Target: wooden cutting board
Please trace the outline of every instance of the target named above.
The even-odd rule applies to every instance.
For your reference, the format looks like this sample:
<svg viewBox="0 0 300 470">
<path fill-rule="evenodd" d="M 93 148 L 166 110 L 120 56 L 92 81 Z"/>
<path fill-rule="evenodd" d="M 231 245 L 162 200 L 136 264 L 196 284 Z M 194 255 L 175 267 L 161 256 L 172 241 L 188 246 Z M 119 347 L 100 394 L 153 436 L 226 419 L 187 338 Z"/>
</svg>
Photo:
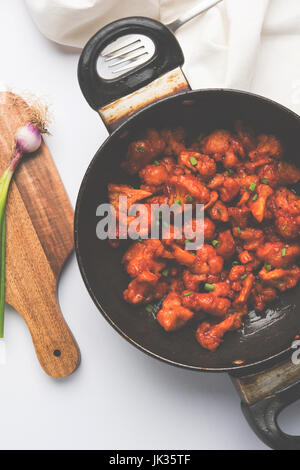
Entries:
<svg viewBox="0 0 300 470">
<path fill-rule="evenodd" d="M 52 377 L 61 378 L 69 375 L 78 367 L 80 360 L 80 353 L 72 334 L 63 318 L 57 303 L 57 283 L 63 264 L 73 248 L 73 211 L 58 173 L 45 142 L 34 156 L 24 157 L 16 173 L 10 189 L 7 208 L 7 225 L 6 300 L 24 319 L 30 331 L 38 359 L 45 372 Z M 0 168 L 1 174 L 7 166 L 12 154 L 14 143 L 13 136 L 18 127 L 24 124 L 24 120 L 28 120 L 28 110 L 24 106 L 24 100 L 10 92 L 0 92 Z"/>
</svg>

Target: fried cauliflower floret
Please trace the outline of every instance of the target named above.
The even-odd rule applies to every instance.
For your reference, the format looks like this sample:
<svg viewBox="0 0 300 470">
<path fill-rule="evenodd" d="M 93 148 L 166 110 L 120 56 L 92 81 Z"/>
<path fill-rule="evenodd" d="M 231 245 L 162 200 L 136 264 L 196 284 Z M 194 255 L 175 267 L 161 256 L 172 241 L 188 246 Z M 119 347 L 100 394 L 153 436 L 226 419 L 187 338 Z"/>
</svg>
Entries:
<svg viewBox="0 0 300 470">
<path fill-rule="evenodd" d="M 127 213 L 134 204 L 139 203 L 146 198 L 152 195 L 151 192 L 139 189 L 135 189 L 130 186 L 124 185 L 108 184 L 108 195 L 110 203 L 114 208 L 117 220 L 119 225 L 117 228 L 117 238 L 119 238 L 120 234 L 125 234 L 130 233 L 130 224 L 135 221 L 135 216 L 128 216 Z M 141 236 L 147 236 L 151 225 L 152 216 L 151 215 L 151 209 L 149 205 L 145 203 L 143 203 L 145 210 L 140 215 L 141 223 L 137 230 Z M 124 198 L 128 198 L 124 200 L 119 198 Z"/>
<path fill-rule="evenodd" d="M 169 177 L 169 173 L 164 165 L 160 164 L 156 165 L 157 164 L 152 164 L 148 165 L 139 172 L 139 176 L 142 181 L 146 184 L 150 186 L 152 185 L 155 186 L 159 186 L 167 182 L 167 181 Z"/>
<path fill-rule="evenodd" d="M 167 296 L 163 302 L 161 310 L 157 313 L 157 320 L 160 325 L 167 331 L 174 331 L 179 329 L 187 323 L 194 315 L 192 311 L 182 305 L 181 296 L 175 292 L 170 292 Z"/>
<path fill-rule="evenodd" d="M 183 276 L 184 285 L 187 290 L 190 290 L 195 291 L 199 289 L 200 284 L 207 280 L 207 276 L 204 272 L 204 274 L 195 274 L 186 269 L 183 272 Z"/>
<path fill-rule="evenodd" d="M 135 304 L 144 303 L 148 303 L 154 299 L 159 299 L 164 296 L 168 289 L 168 284 L 165 282 L 158 281 L 158 276 L 152 273 L 148 272 L 143 272 L 130 282 L 127 289 L 123 293 L 124 298 L 128 303 Z"/>
<path fill-rule="evenodd" d="M 201 149 L 204 154 L 212 155 L 216 161 L 221 161 L 223 157 L 223 164 L 225 168 L 233 168 L 239 164 L 239 160 L 238 156 L 244 157 L 245 154 L 244 149 L 240 141 L 227 130 L 217 130 L 206 137 L 202 142 Z"/>
<path fill-rule="evenodd" d="M 148 239 L 141 242 L 136 242 L 131 245 L 123 257 L 122 261 L 129 275 L 133 278 L 146 271 L 158 275 L 165 266 L 165 262 L 161 261 L 159 257 L 163 256 L 165 250 L 163 245 L 160 240 L 154 239 Z"/>
<path fill-rule="evenodd" d="M 262 134 L 258 136 L 258 147 L 249 153 L 249 158 L 252 160 L 256 160 L 265 157 L 271 157 L 276 159 L 280 159 L 283 154 L 283 148 L 279 140 L 273 135 Z"/>
<path fill-rule="evenodd" d="M 216 164 L 213 159 L 206 155 L 191 151 L 186 151 L 180 153 L 178 160 L 179 164 L 188 168 L 193 172 L 199 174 L 203 179 L 207 179 L 213 176 L 216 172 Z"/>
<path fill-rule="evenodd" d="M 266 206 L 269 197 L 273 195 L 273 191 L 271 187 L 267 185 L 263 184 L 260 184 L 257 189 L 257 199 L 251 205 L 251 211 L 253 215 L 258 222 L 262 222 L 264 218 Z"/>
<path fill-rule="evenodd" d="M 259 272 L 259 276 L 262 281 L 268 285 L 278 289 L 280 291 L 285 291 L 292 288 L 296 286 L 299 281 L 300 277 L 300 268 L 295 265 L 290 268 L 286 269 L 279 268 L 269 271 L 265 267 Z"/>
<path fill-rule="evenodd" d="M 217 174 L 207 186 L 211 189 L 215 189 L 219 192 L 221 200 L 224 202 L 228 202 L 235 198 L 235 196 L 240 192 L 240 186 L 239 182 L 235 179 L 225 175 L 221 174 Z"/>
<path fill-rule="evenodd" d="M 230 230 L 226 230 L 226 231 L 220 233 L 217 240 L 219 243 L 216 250 L 218 256 L 220 256 L 225 259 L 230 259 L 235 253 L 235 242 L 232 236 L 232 234 Z"/>
<path fill-rule="evenodd" d="M 175 194 L 173 203 L 178 197 L 181 198 L 181 202 L 185 201 L 186 196 L 191 196 L 200 203 L 206 203 L 210 197 L 210 193 L 206 186 L 198 180 L 195 176 L 191 175 L 181 175 L 177 176 L 172 176 L 168 182 L 175 187 Z"/>
<path fill-rule="evenodd" d="M 228 222 L 229 218 L 228 210 L 226 205 L 221 201 L 217 201 L 214 205 L 210 210 L 209 212 L 212 219 L 217 221 L 224 222 L 224 223 Z"/>
<path fill-rule="evenodd" d="M 268 304 L 274 301 L 277 297 L 277 293 L 276 289 L 265 284 L 256 283 L 254 288 L 251 293 L 253 301 L 253 305 L 256 311 L 258 312 L 262 312 Z"/>
<path fill-rule="evenodd" d="M 216 350 L 220 345 L 226 332 L 234 330 L 240 328 L 242 323 L 240 314 L 235 313 L 230 315 L 218 324 L 213 325 L 209 322 L 204 322 L 200 324 L 196 332 L 196 338 L 202 347 L 212 352 Z"/>
<path fill-rule="evenodd" d="M 199 248 L 196 253 L 196 256 L 193 256 L 194 260 L 191 266 L 191 272 L 198 274 L 206 274 L 217 275 L 221 273 L 223 269 L 224 261 L 222 257 L 218 255 L 216 249 L 209 245 L 205 244 Z"/>
<path fill-rule="evenodd" d="M 174 159 L 170 157 L 166 157 L 158 161 L 156 160 L 154 164 L 148 165 L 139 172 L 139 177 L 144 183 L 150 187 L 164 189 L 164 185 L 167 184 L 169 179 L 171 175 L 184 175 L 184 169 L 179 165 L 177 165 Z"/>
<path fill-rule="evenodd" d="M 135 189 L 130 186 L 126 185 L 108 184 L 108 191 L 109 201 L 117 210 L 119 207 L 119 197 L 127 197 L 127 204 L 124 209 L 126 210 L 130 208 L 134 204 L 139 201 L 143 200 L 152 195 L 152 193 L 150 192 L 139 189 Z"/>
<path fill-rule="evenodd" d="M 186 222 L 185 231 L 184 230 L 185 236 L 189 241 L 194 241 L 196 237 L 196 234 L 200 236 L 200 231 L 202 234 L 202 226 L 199 231 L 199 229 L 197 225 L 196 219 L 193 219 Z M 215 233 L 215 227 L 216 229 L 214 222 L 208 217 L 204 217 L 203 221 L 204 243 L 208 241 L 213 240 Z"/>
<path fill-rule="evenodd" d="M 233 230 L 233 234 L 235 238 L 240 239 L 243 245 L 244 250 L 246 250 L 250 251 L 255 250 L 264 243 L 264 238 L 265 240 L 264 234 L 262 230 L 249 227 L 241 229 L 241 227 L 234 227 Z"/>
<path fill-rule="evenodd" d="M 125 171 L 131 174 L 135 174 L 144 167 L 151 162 L 161 155 L 164 150 L 166 146 L 165 140 L 161 136 L 155 129 L 147 129 L 146 134 L 144 139 L 138 140 L 133 142 L 129 145 L 125 161 L 122 165 Z"/>
<path fill-rule="evenodd" d="M 240 253 L 239 253 L 238 257 L 241 263 L 244 264 L 250 263 L 250 262 L 254 260 L 254 259 L 253 255 L 246 250 L 245 250 Z"/>
<path fill-rule="evenodd" d="M 166 146 L 164 152 L 165 155 L 170 156 L 178 156 L 181 152 L 186 150 L 185 145 L 186 132 L 183 127 L 180 126 L 174 129 L 166 129 L 162 130 L 161 135 L 165 142 Z"/>
<path fill-rule="evenodd" d="M 224 318 L 226 315 L 231 304 L 230 300 L 224 297 L 219 297 L 211 293 L 207 293 L 185 292 L 185 290 L 182 294 L 182 299 L 183 305 L 197 312 L 203 312 L 213 316 Z"/>
<path fill-rule="evenodd" d="M 245 207 L 229 207 L 228 210 L 228 215 L 233 226 L 237 226 L 244 229 L 248 226 L 248 220 L 250 212 L 250 210 L 248 207 L 244 206 Z"/>
<path fill-rule="evenodd" d="M 268 242 L 259 247 L 256 251 L 256 256 L 261 260 L 269 264 L 274 267 L 279 268 L 283 267 L 284 265 L 288 265 L 294 263 L 296 259 L 300 256 L 300 245 L 298 244 L 288 245 L 284 243 L 279 241 L 280 242 Z"/>
<path fill-rule="evenodd" d="M 240 307 L 246 304 L 250 295 L 255 279 L 255 276 L 252 274 L 248 274 L 246 278 L 242 280 L 242 288 L 234 301 L 233 305 L 237 307 Z"/>
<path fill-rule="evenodd" d="M 300 180 L 300 170 L 294 165 L 290 163 L 283 161 L 278 163 L 278 170 L 279 184 L 282 185 L 286 185 L 295 184 L 299 182 Z"/>
<path fill-rule="evenodd" d="M 271 188 L 275 188 L 278 186 L 279 182 L 279 178 L 278 163 L 277 161 L 275 162 L 271 160 L 271 163 L 268 163 L 259 168 L 258 173 L 259 181 L 266 180 Z"/>
<path fill-rule="evenodd" d="M 286 239 L 292 239 L 297 238 L 300 234 L 300 198 L 292 192 L 286 188 L 279 188 L 275 193 L 270 202 L 269 207 L 275 218 L 275 225 L 280 236 Z"/>
<path fill-rule="evenodd" d="M 242 122 L 243 121 L 237 120 L 234 127 L 238 138 L 241 143 L 246 151 L 248 153 L 256 148 L 257 144 L 256 139 L 251 129 L 247 128 Z"/>
</svg>

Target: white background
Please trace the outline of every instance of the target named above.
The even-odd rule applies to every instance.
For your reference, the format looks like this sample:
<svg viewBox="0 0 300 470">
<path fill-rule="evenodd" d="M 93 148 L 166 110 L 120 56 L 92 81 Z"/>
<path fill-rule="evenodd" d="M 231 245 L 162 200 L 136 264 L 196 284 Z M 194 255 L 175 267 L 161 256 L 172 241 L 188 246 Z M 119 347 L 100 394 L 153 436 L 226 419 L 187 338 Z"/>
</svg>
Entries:
<svg viewBox="0 0 300 470">
<path fill-rule="evenodd" d="M 57 382 L 44 374 L 35 356 L 30 336 L 21 317 L 7 306 L 6 314 L 7 365 L 0 367 L 0 449 L 237 449 L 265 449 L 263 445 L 249 428 L 240 410 L 239 399 L 228 376 L 195 373 L 171 367 L 148 357 L 127 343 L 107 324 L 90 299 L 81 279 L 74 255 L 63 273 L 59 288 L 59 297 L 62 311 L 79 344 L 82 355 L 81 367 L 70 377 Z M 81 94 L 77 81 L 78 50 L 60 47 L 44 38 L 34 26 L 21 0 L 0 1 L 0 81 L 20 90 L 29 90 L 46 97 L 53 105 L 54 122 L 51 128 L 52 136 L 47 140 L 71 201 L 74 207 L 80 183 L 88 163 L 107 134 L 97 114 L 89 108 Z M 299 402 L 284 413 L 282 421 L 289 432 L 299 433 Z"/>
</svg>

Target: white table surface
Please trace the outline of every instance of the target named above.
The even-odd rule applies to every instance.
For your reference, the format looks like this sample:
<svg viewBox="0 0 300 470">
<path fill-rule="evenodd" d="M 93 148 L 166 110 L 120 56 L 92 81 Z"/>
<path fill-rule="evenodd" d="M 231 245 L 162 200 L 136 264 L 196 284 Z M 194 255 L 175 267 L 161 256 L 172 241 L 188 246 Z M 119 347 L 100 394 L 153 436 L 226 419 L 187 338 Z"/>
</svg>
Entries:
<svg viewBox="0 0 300 470">
<path fill-rule="evenodd" d="M 69 378 L 58 381 L 49 378 L 42 370 L 36 358 L 29 333 L 21 317 L 8 306 L 6 311 L 7 364 L 0 367 L 0 398 L 1 404 L 0 449 L 252 449 L 266 448 L 251 431 L 240 411 L 239 399 L 228 376 L 224 374 L 202 374 L 183 370 L 166 365 L 143 354 L 124 340 L 109 326 L 95 307 L 86 291 L 74 255 L 63 273 L 59 287 L 59 298 L 62 311 L 80 346 L 82 357 L 80 368 Z M 0 81 L 18 90 L 32 91 L 46 97 L 52 104 L 54 122 L 51 128 L 52 135 L 47 141 L 74 208 L 81 180 L 89 162 L 107 133 L 97 114 L 90 109 L 81 94 L 77 81 L 77 64 L 80 50 L 61 47 L 45 39 L 36 28 L 21 0 L 0 1 L 0 33 L 1 67 Z M 285 412 L 281 420 L 287 431 L 299 433 L 299 402 Z"/>
</svg>

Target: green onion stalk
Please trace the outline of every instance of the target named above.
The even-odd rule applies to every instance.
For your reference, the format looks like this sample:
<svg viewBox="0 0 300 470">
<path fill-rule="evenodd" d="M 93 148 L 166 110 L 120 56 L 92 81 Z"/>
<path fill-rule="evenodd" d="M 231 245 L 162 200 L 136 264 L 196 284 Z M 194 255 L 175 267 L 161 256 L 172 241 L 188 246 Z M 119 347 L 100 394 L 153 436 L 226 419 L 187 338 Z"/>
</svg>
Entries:
<svg viewBox="0 0 300 470">
<path fill-rule="evenodd" d="M 5 262 L 6 240 L 6 207 L 7 197 L 11 181 L 16 170 L 23 156 L 35 152 L 40 148 L 42 140 L 41 134 L 45 132 L 43 124 L 33 122 L 29 122 L 18 129 L 15 135 L 15 146 L 13 156 L 7 168 L 0 178 L 0 340 L 4 338 L 4 322 L 5 300 Z"/>
</svg>

